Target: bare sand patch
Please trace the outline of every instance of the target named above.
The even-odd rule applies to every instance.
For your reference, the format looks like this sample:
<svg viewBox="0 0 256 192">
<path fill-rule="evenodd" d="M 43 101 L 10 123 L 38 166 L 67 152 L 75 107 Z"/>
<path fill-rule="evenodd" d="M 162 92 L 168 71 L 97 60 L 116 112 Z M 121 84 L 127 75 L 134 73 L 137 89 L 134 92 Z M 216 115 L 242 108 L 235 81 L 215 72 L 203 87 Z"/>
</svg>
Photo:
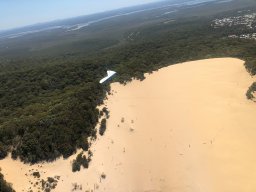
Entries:
<svg viewBox="0 0 256 192">
<path fill-rule="evenodd" d="M 37 165 L 24 165 L 18 161 L 14 161 L 9 158 L 0 161 L 0 165 L 7 180 L 13 183 L 14 188 L 19 192 L 28 190 L 34 178 L 29 173 L 31 169 L 37 170 L 41 173 L 41 178 L 60 176 L 58 184 L 55 190 L 60 192 L 71 191 L 74 183 L 82 186 L 82 191 L 88 190 L 114 192 L 126 192 L 130 191 L 139 192 L 177 192 L 247 192 L 256 191 L 256 155 L 255 151 L 256 141 L 255 117 L 256 113 L 256 104 L 246 99 L 245 93 L 253 81 L 243 66 L 244 62 L 238 59 L 228 58 L 220 58 L 189 62 L 170 66 L 146 76 L 144 81 L 133 81 L 125 86 L 115 83 L 110 86 L 113 93 L 105 103 L 110 111 L 110 118 L 107 123 L 107 130 L 104 136 L 97 139 L 92 146 L 93 156 L 89 169 L 83 169 L 77 173 L 71 173 L 71 162 L 76 156 L 72 156 L 67 160 L 60 159 L 54 162 Z"/>
</svg>

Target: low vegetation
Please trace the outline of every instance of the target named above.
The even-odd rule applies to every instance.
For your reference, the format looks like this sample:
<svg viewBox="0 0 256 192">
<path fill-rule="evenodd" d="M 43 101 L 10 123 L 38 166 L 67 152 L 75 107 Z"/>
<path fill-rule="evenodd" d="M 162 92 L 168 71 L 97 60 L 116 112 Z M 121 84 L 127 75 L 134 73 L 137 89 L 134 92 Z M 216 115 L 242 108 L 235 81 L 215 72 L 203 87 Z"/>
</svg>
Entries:
<svg viewBox="0 0 256 192">
<path fill-rule="evenodd" d="M 104 173 L 101 174 L 101 179 L 106 179 L 106 174 Z"/>
<path fill-rule="evenodd" d="M 246 63 L 245 61 L 245 66 L 247 70 L 252 76 L 256 75 L 256 57 L 255 59 L 253 58 L 247 58 Z"/>
<path fill-rule="evenodd" d="M 82 152 L 78 154 L 75 160 L 73 160 L 72 165 L 72 171 L 75 172 L 80 171 L 81 167 L 82 166 L 87 169 L 89 167 L 90 157 L 87 158 L 83 153 L 84 152 Z"/>
<path fill-rule="evenodd" d="M 102 137 L 103 136 L 106 130 L 106 119 L 104 118 L 103 120 L 102 118 L 99 129 L 99 133 Z"/>
<path fill-rule="evenodd" d="M 248 72 L 253 76 L 255 76 L 256 74 L 256 58 L 247 58 L 246 63 L 245 61 L 245 66 Z M 255 99 L 255 95 L 254 94 L 256 91 L 256 82 L 254 82 L 248 89 L 246 93 L 246 94 L 247 99 L 253 100 Z"/>
<path fill-rule="evenodd" d="M 54 177 L 48 177 L 47 180 L 43 180 L 42 178 L 41 183 L 42 187 L 41 187 L 44 192 L 49 192 L 57 187 L 58 182 L 59 178 L 57 175 L 56 177 L 52 178 Z"/>
<path fill-rule="evenodd" d="M 13 190 L 11 184 L 7 183 L 4 178 L 3 174 L 0 172 L 0 192 L 15 192 L 15 190 Z M 1 172 L 1 168 L 0 170 Z"/>
<path fill-rule="evenodd" d="M 110 113 L 106 107 L 103 107 L 102 111 L 105 115 L 107 119 L 111 116 L 108 114 Z"/>
<path fill-rule="evenodd" d="M 72 184 L 73 188 L 72 186 L 72 191 L 78 191 L 76 190 L 81 191 L 83 190 L 83 186 L 76 183 L 74 183 Z"/>
<path fill-rule="evenodd" d="M 34 171 L 32 175 L 36 178 L 40 178 L 40 174 L 37 170 L 35 173 Z"/>
<path fill-rule="evenodd" d="M 254 100 L 255 98 L 254 92 L 256 92 L 256 82 L 254 82 L 249 88 L 246 94 L 247 98 L 251 100 Z"/>
</svg>

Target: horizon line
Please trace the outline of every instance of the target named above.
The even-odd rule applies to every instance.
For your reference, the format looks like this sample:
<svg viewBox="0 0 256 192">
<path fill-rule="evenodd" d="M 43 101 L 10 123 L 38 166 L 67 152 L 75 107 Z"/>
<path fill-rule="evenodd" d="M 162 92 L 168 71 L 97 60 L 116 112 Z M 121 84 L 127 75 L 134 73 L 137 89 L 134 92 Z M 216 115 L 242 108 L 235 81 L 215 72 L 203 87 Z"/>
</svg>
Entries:
<svg viewBox="0 0 256 192">
<path fill-rule="evenodd" d="M 157 0 L 156 2 L 146 3 L 136 5 L 120 7 L 120 8 L 105 10 L 106 11 L 101 11 L 93 13 L 86 14 L 82 15 L 72 16 L 74 17 L 57 18 L 52 20 L 39 22 L 38 23 L 34 23 L 22 25 L 16 27 L 12 27 L 3 29 L 0 29 L 0 33 L 5 32 L 11 31 L 14 30 L 28 27 L 32 27 L 38 25 L 45 24 L 53 22 L 69 20 L 69 19 L 73 19 L 81 17 L 90 16 L 94 15 L 101 14 L 113 11 L 116 11 L 128 8 L 136 8 L 136 7 L 148 5 L 157 3 L 166 1 L 170 1 L 168 0 Z M 189 1 L 191 0 L 187 0 Z"/>
</svg>

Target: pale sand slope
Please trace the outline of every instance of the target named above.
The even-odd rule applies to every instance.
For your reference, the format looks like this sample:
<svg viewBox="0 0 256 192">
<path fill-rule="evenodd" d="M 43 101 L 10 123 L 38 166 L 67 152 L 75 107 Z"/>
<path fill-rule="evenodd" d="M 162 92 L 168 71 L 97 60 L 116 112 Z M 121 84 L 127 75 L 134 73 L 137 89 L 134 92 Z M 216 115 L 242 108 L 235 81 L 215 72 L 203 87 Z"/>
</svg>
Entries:
<svg viewBox="0 0 256 192">
<path fill-rule="evenodd" d="M 43 168 L 39 168 L 40 172 L 47 172 L 42 177 L 58 175 L 62 177 L 55 191 L 65 192 L 70 191 L 74 182 L 84 185 L 82 190 L 99 188 L 93 191 L 124 192 L 159 192 L 256 192 L 256 186 L 256 130 L 255 126 L 256 104 L 246 99 L 245 94 L 253 80 L 246 71 L 241 60 L 229 58 L 221 58 L 189 62 L 164 68 L 146 77 L 142 82 L 134 81 L 125 86 L 115 83 L 111 85 L 113 95 L 105 102 L 110 111 L 110 117 L 105 135 L 97 140 L 92 147 L 94 155 L 90 168 L 75 174 L 71 172 L 70 162 L 73 157 L 66 161 L 60 160 L 50 164 L 44 164 Z M 27 166 L 7 158 L 0 163 L 7 180 L 14 183 L 14 187 L 18 192 L 29 187 L 28 181 L 31 177 L 23 177 L 27 170 L 38 166 Z M 100 181 L 100 176 L 103 171 L 106 175 L 106 179 Z M 124 122 L 120 123 L 123 116 Z"/>
</svg>

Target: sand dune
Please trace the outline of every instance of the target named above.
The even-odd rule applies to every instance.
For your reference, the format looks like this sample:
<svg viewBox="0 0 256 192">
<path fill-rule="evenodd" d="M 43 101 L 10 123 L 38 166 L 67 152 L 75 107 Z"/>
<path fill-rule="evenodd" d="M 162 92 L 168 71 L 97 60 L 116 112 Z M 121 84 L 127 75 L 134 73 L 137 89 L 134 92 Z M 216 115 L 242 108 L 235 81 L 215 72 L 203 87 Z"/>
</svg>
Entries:
<svg viewBox="0 0 256 192">
<path fill-rule="evenodd" d="M 146 75 L 146 79 L 141 82 L 135 80 L 125 86 L 115 83 L 111 85 L 113 95 L 109 96 L 105 104 L 110 111 L 110 117 L 105 135 L 94 142 L 92 149 L 94 156 L 88 170 L 83 170 L 78 173 L 72 173 L 70 162 L 74 156 L 66 160 L 60 159 L 53 163 L 46 163 L 41 167 L 37 165 L 29 166 L 16 161 L 12 161 L 10 158 L 0 161 L 0 165 L 8 181 L 12 182 L 17 191 L 26 191 L 31 185 L 28 180 L 33 180 L 32 175 L 24 176 L 32 169 L 38 169 L 41 174 L 41 178 L 58 175 L 60 180 L 55 191 L 63 192 L 72 190 L 72 182 L 83 186 L 81 191 L 88 190 L 114 192 L 187 192 L 249 192 L 256 191 L 256 156 L 255 152 L 256 140 L 255 118 L 256 110 L 256 104 L 246 99 L 245 94 L 253 80 L 246 71 L 241 60 L 230 58 L 220 58 L 183 63 L 161 69 L 151 75 Z M 102 173 L 106 175 L 105 179 L 100 178 Z"/>
</svg>

